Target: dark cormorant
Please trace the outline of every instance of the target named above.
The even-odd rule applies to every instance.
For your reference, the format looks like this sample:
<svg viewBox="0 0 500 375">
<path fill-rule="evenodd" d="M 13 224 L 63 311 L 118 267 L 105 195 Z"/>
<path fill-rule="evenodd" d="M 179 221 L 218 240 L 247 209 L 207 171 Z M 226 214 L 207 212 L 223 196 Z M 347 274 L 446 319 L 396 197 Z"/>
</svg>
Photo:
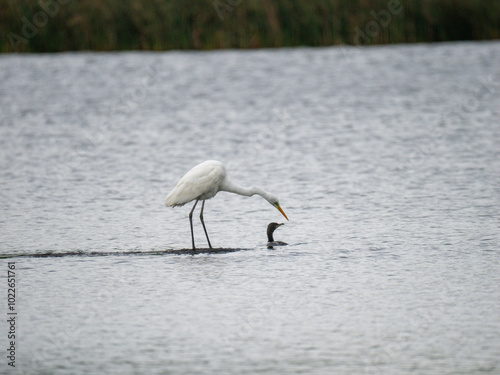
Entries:
<svg viewBox="0 0 500 375">
<path fill-rule="evenodd" d="M 276 229 L 280 226 L 285 225 L 282 223 L 278 224 L 278 223 L 273 222 L 268 225 L 267 230 L 268 241 L 267 246 L 272 248 L 274 246 L 281 246 L 288 245 L 287 243 L 279 241 L 274 241 L 273 234 Z"/>
</svg>

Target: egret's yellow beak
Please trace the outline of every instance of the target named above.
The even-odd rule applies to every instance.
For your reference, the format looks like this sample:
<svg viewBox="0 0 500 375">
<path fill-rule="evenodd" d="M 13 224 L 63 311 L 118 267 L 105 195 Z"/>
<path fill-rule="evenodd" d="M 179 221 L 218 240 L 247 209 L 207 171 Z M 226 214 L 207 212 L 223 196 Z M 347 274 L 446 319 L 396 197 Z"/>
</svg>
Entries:
<svg viewBox="0 0 500 375">
<path fill-rule="evenodd" d="M 276 206 L 277 208 L 283 215 L 287 220 L 289 220 L 284 212 L 279 205 L 278 203 Z"/>
</svg>

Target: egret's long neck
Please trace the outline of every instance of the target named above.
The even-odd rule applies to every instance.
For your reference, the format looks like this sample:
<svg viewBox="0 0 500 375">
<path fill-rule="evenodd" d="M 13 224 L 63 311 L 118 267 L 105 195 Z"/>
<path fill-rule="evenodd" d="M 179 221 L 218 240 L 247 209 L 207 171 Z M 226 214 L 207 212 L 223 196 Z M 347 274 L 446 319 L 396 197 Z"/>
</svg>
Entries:
<svg viewBox="0 0 500 375">
<path fill-rule="evenodd" d="M 254 186 L 250 187 L 243 187 L 227 179 L 226 180 L 222 185 L 220 190 L 230 192 L 241 195 L 246 196 L 252 196 L 256 194 L 260 195 L 261 196 L 266 199 L 267 193 L 263 190 L 259 188 Z"/>
</svg>

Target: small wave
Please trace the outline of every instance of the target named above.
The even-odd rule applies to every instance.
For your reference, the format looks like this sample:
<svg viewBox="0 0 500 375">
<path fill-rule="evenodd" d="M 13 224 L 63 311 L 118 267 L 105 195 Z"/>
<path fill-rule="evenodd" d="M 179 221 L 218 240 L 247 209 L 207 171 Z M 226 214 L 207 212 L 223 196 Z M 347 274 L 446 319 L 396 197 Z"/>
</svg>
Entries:
<svg viewBox="0 0 500 375">
<path fill-rule="evenodd" d="M 0 259 L 17 258 L 47 258 L 70 257 L 92 257 L 115 256 L 141 256 L 148 255 L 146 256 L 157 255 L 178 255 L 217 254 L 221 254 L 240 251 L 249 250 L 251 249 L 237 248 L 201 248 L 199 249 L 177 249 L 179 250 L 172 249 L 145 251 L 115 251 L 111 252 L 101 251 L 80 251 L 57 252 L 51 251 L 38 253 L 4 254 L 0 255 Z"/>
</svg>

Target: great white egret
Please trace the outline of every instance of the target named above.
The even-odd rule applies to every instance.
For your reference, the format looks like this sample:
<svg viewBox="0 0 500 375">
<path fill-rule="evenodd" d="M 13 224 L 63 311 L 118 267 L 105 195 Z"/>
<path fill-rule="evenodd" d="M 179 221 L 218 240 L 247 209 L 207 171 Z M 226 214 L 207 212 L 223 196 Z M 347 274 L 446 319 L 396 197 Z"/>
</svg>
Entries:
<svg viewBox="0 0 500 375">
<path fill-rule="evenodd" d="M 288 219 L 286 215 L 281 208 L 277 197 L 259 188 L 254 186 L 247 188 L 241 186 L 230 181 L 228 177 L 224 166 L 221 162 L 213 160 L 208 160 L 194 167 L 183 176 L 172 191 L 168 194 L 165 200 L 165 206 L 170 207 L 181 206 L 194 200 L 195 202 L 189 216 L 192 240 L 192 248 L 195 249 L 192 219 L 193 212 L 199 200 L 203 201 L 200 214 L 200 218 L 210 249 L 212 248 L 203 219 L 203 213 L 205 200 L 212 198 L 220 191 L 225 191 L 234 193 L 245 196 L 259 195 L 265 199 L 276 208 Z"/>
<path fill-rule="evenodd" d="M 280 226 L 285 225 L 282 223 L 278 224 L 278 223 L 273 222 L 268 225 L 267 230 L 268 243 L 267 244 L 268 247 L 279 246 L 283 246 L 288 245 L 287 243 L 280 241 L 274 241 L 273 234 L 276 229 Z"/>
</svg>

